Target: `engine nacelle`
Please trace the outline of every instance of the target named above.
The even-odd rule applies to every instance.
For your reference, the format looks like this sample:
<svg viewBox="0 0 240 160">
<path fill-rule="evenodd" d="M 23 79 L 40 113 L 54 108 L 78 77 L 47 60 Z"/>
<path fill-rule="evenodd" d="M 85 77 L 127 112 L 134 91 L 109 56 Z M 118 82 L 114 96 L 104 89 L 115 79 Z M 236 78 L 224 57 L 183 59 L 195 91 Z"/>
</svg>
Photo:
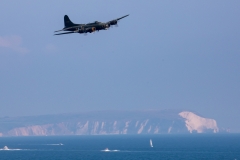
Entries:
<svg viewBox="0 0 240 160">
<path fill-rule="evenodd" d="M 79 32 L 77 33 L 81 33 L 79 34 L 84 33 L 85 33 L 85 30 L 81 29 L 77 31 Z"/>
<path fill-rule="evenodd" d="M 89 32 L 91 33 L 96 31 L 96 28 L 94 27 L 92 27 Z"/>
<path fill-rule="evenodd" d="M 81 33 L 85 33 L 85 30 L 83 26 L 79 27 L 81 28 L 76 28 L 78 29 L 74 32 L 77 32 L 81 34 Z"/>
<path fill-rule="evenodd" d="M 97 28 L 94 27 L 86 29 L 86 33 L 87 32 L 91 33 L 96 31 L 96 29 Z"/>
<path fill-rule="evenodd" d="M 103 29 L 107 30 L 110 26 L 111 25 L 107 23 L 103 25 L 102 24 L 101 29 Z"/>
<path fill-rule="evenodd" d="M 114 20 L 109 22 L 111 26 L 112 25 L 116 25 L 117 24 L 117 20 Z"/>
</svg>

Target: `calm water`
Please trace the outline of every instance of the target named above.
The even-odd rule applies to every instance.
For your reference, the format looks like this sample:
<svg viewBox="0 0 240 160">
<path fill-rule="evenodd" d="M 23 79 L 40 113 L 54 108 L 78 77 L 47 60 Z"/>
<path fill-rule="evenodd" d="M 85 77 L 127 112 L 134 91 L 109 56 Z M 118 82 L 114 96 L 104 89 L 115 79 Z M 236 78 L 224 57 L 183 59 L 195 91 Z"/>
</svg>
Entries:
<svg viewBox="0 0 240 160">
<path fill-rule="evenodd" d="M 0 150 L 0 160 L 34 160 L 41 160 L 45 159 L 52 160 L 75 160 L 80 159 L 89 160 L 93 159 L 100 160 L 102 159 L 107 160 L 120 160 L 124 159 L 129 160 L 135 160 L 146 159 L 150 160 L 155 159 L 167 159 L 171 160 L 182 159 L 187 160 L 194 159 L 213 159 L 240 160 L 240 134 L 225 134 L 227 135 L 216 134 L 212 135 L 204 134 L 202 135 L 155 135 L 133 136 L 66 136 L 52 137 L 48 136 L 44 137 L 0 137 L 0 149 L 7 145 L 10 150 Z M 150 147 L 149 142 L 151 138 L 153 142 L 153 148 Z M 112 151 L 109 152 L 104 152 L 105 147 Z M 59 145 L 61 143 L 64 145 Z"/>
</svg>

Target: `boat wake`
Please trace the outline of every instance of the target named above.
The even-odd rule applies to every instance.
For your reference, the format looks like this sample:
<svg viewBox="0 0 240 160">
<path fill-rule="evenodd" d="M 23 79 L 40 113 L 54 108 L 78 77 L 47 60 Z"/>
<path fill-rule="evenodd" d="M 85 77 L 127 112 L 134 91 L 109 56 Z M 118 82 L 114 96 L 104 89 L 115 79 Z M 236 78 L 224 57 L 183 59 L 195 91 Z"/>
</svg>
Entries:
<svg viewBox="0 0 240 160">
<path fill-rule="evenodd" d="M 23 150 L 21 149 L 10 149 L 6 146 L 4 146 L 4 147 L 0 149 L 1 150 L 6 151 L 10 151 Z"/>
<path fill-rule="evenodd" d="M 119 152 L 121 150 L 110 150 L 107 148 L 103 150 L 100 151 L 107 152 Z"/>
<path fill-rule="evenodd" d="M 14 151 L 25 150 L 23 149 L 6 149 L 8 150 L 4 149 L 0 149 L 0 151 Z"/>
<path fill-rule="evenodd" d="M 29 150 L 27 149 L 15 149 L 9 148 L 6 146 L 2 147 L 4 148 L 0 148 L 0 151 L 14 151 L 25 150 Z"/>
<path fill-rule="evenodd" d="M 65 145 L 61 143 L 57 143 L 59 144 L 42 144 L 45 145 Z"/>
<path fill-rule="evenodd" d="M 112 150 L 110 151 L 117 152 L 121 150 L 119 150 Z"/>
</svg>

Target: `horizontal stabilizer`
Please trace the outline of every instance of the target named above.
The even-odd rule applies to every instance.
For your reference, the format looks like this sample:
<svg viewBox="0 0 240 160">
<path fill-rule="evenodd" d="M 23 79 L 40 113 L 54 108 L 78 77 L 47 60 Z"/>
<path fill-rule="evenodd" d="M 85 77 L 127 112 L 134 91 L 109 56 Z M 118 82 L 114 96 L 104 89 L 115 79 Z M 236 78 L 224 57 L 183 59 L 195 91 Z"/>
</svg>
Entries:
<svg viewBox="0 0 240 160">
<path fill-rule="evenodd" d="M 77 33 L 75 32 L 64 32 L 66 33 L 62 33 L 54 34 L 55 35 L 59 35 L 66 34 Z"/>
<path fill-rule="evenodd" d="M 82 27 L 84 25 L 78 25 L 76 26 L 68 27 L 64 28 L 61 30 L 53 31 L 55 32 L 66 31 L 70 29 L 77 29 Z"/>
<path fill-rule="evenodd" d="M 62 30 L 53 31 L 56 32 L 64 31 L 64 30 L 63 28 Z"/>
</svg>

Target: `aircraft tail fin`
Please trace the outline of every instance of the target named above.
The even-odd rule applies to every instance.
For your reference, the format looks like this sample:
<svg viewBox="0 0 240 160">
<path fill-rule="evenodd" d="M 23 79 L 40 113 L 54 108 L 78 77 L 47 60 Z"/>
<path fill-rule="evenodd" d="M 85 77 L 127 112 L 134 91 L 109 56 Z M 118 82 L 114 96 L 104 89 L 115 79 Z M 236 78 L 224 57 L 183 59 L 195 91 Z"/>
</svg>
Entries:
<svg viewBox="0 0 240 160">
<path fill-rule="evenodd" d="M 70 27 L 74 25 L 74 23 L 72 23 L 72 22 L 66 14 L 64 17 L 64 23 L 65 27 Z"/>
</svg>

